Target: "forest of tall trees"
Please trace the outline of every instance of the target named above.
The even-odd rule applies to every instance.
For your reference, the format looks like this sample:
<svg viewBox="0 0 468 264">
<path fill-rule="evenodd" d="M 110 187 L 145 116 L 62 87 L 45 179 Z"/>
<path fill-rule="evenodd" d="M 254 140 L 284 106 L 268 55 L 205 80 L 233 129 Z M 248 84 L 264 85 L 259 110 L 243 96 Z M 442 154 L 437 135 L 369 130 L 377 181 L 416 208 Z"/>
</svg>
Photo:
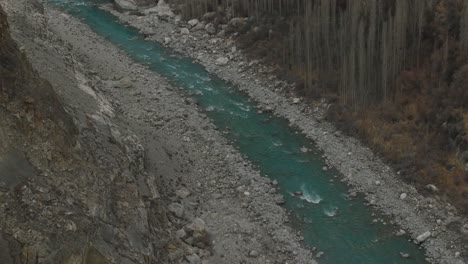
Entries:
<svg viewBox="0 0 468 264">
<path fill-rule="evenodd" d="M 217 23 L 226 23 L 234 17 L 245 17 L 254 22 L 254 26 L 266 27 L 269 33 L 267 39 L 256 39 L 257 43 L 249 42 L 249 46 L 267 45 L 270 54 L 263 54 L 297 80 L 297 92 L 307 97 L 328 97 L 335 106 L 329 114 L 330 119 L 340 127 L 358 135 L 393 164 L 408 180 L 423 186 L 429 183 L 437 184 L 463 208 L 468 209 L 468 1 L 460 0 L 171 0 L 170 3 L 177 5 L 185 18 L 202 18 L 204 14 L 211 12 L 220 18 Z M 242 35 L 237 37 L 239 41 L 243 39 Z"/>
</svg>

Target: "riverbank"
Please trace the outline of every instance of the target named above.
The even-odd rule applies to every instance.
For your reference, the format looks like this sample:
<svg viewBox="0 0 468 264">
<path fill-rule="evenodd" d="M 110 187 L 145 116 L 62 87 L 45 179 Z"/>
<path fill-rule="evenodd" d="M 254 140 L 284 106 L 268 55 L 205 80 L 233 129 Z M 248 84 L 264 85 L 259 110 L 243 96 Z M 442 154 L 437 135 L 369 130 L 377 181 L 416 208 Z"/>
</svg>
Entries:
<svg viewBox="0 0 468 264">
<path fill-rule="evenodd" d="M 315 263 L 312 252 L 300 246 L 301 236 L 287 226 L 288 218 L 286 211 L 276 204 L 278 195 L 271 191 L 276 186 L 268 179 L 263 177 L 230 145 L 204 114 L 200 113 L 196 103 L 156 74 L 140 64 L 136 64 L 122 51 L 99 36 L 77 19 L 47 6 L 44 11 L 49 32 L 47 42 L 38 34 L 24 30 L 22 22 L 15 19 L 16 26 L 24 32 L 16 32 L 18 41 L 26 42 L 29 37 L 47 47 L 66 47 L 53 55 L 67 62 L 67 68 L 74 72 L 79 67 L 80 87 L 88 93 L 102 99 L 102 109 L 104 117 L 89 114 L 88 118 L 97 119 L 103 128 L 111 134 L 110 142 L 120 138 L 120 131 L 114 128 L 118 126 L 135 133 L 141 145 L 135 145 L 139 151 L 129 151 L 128 156 L 136 155 L 144 161 L 143 175 L 132 182 L 132 186 L 152 182 L 157 184 L 141 189 L 136 187 L 121 194 L 137 194 L 150 197 L 141 202 L 148 213 L 148 218 L 158 220 L 162 224 L 149 226 L 166 236 L 144 237 L 157 245 L 155 254 L 161 254 L 161 259 L 172 263 Z M 77 108 L 86 107 L 82 101 L 76 99 L 72 87 L 67 88 L 62 72 L 55 63 L 51 65 L 47 55 L 48 50 L 39 53 L 36 46 L 23 43 L 26 52 L 40 73 L 61 87 L 58 92 L 65 101 Z M 131 253 L 136 254 L 143 243 L 139 237 L 133 237 L 133 230 L 106 230 L 105 241 L 114 237 L 131 237 L 130 242 L 119 240 L 121 244 L 96 243 L 96 249 L 108 258 L 112 247 L 136 247 Z M 8 2 L 10 15 L 27 11 L 16 7 L 19 1 Z M 140 263 L 137 257 L 124 254 L 123 258 L 132 263 Z M 134 205 L 123 202 L 118 205 L 124 208 Z M 110 128 L 101 123 L 110 121 Z"/>
<path fill-rule="evenodd" d="M 321 109 L 326 106 L 318 104 L 314 107 L 303 104 L 300 98 L 288 97 L 283 91 L 290 90 L 283 83 L 270 74 L 271 70 L 254 61 L 249 61 L 235 46 L 235 42 L 224 37 L 211 35 L 203 29 L 191 30 L 192 26 L 173 17 L 161 19 L 156 12 L 141 16 L 123 14 L 113 11 L 112 6 L 105 6 L 107 10 L 119 16 L 121 20 L 137 28 L 150 39 L 162 43 L 196 60 L 218 76 L 237 85 L 259 103 L 264 111 L 272 111 L 277 115 L 287 118 L 293 126 L 298 128 L 322 149 L 329 164 L 343 173 L 343 180 L 350 184 L 351 192 L 363 192 L 370 205 L 391 216 L 397 224 L 412 235 L 414 239 L 424 233 L 431 232 L 430 238 L 421 245 L 426 248 L 429 260 L 435 263 L 455 263 L 462 261 L 459 255 L 466 256 L 464 225 L 466 225 L 466 220 L 459 216 L 454 207 L 447 204 L 445 200 L 436 195 L 424 197 L 411 186 L 402 182 L 394 172 L 368 149 L 355 139 L 344 136 L 330 124 L 323 121 Z"/>
</svg>

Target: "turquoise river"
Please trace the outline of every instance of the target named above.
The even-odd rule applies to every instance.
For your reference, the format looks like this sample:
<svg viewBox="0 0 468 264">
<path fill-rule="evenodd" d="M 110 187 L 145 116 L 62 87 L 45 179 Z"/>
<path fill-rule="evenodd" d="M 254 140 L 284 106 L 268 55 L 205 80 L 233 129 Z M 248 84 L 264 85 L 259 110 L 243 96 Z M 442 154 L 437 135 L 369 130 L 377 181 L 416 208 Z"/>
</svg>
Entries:
<svg viewBox="0 0 468 264">
<path fill-rule="evenodd" d="M 375 217 L 372 213 L 379 214 L 365 205 L 365 200 L 361 197 L 351 198 L 347 196 L 348 187 L 334 176 L 339 175 L 335 170 L 322 171 L 325 164 L 317 147 L 304 136 L 289 127 L 286 120 L 264 113 L 257 113 L 255 103 L 250 102 L 248 97 L 238 91 L 236 87 L 208 73 L 202 66 L 183 56 L 174 56 L 174 52 L 156 43 L 144 40 L 137 30 L 119 22 L 114 16 L 98 8 L 97 4 L 106 2 L 102 0 L 50 0 L 52 4 L 56 5 L 64 11 L 80 19 L 97 33 L 129 54 L 135 61 L 149 66 L 151 70 L 168 79 L 173 85 L 184 88 L 188 94 L 194 97 L 219 129 L 226 132 L 225 136 L 231 141 L 236 148 L 250 160 L 262 174 L 277 180 L 286 200 L 285 206 L 292 214 L 291 220 L 292 226 L 303 233 L 305 246 L 317 248 L 325 253 L 317 262 L 321 263 L 344 264 L 355 264 L 426 263 L 423 250 L 409 241 L 409 237 L 397 237 L 395 233 L 396 227 L 372 222 Z M 289 192 L 303 191 L 303 197 L 289 196 Z M 403 260 L 399 252 L 409 253 L 411 257 Z M 313 150 L 307 153 L 300 152 L 303 146 Z"/>
</svg>

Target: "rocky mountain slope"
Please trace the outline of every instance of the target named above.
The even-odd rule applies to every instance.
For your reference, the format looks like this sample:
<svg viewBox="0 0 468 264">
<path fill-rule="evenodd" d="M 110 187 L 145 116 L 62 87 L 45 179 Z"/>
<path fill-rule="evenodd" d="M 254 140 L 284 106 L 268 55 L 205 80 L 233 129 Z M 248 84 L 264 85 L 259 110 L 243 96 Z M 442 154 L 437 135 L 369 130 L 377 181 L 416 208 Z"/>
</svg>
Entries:
<svg viewBox="0 0 468 264">
<path fill-rule="evenodd" d="M 222 136 L 205 115 L 198 111 L 197 105 L 158 75 L 135 63 L 121 50 L 94 33 L 78 20 L 36 0 L 0 0 L 2 27 L 0 83 L 2 90 L 0 142 L 0 205 L 0 260 L 4 263 L 63 263 L 67 264 L 138 263 L 315 263 L 311 252 L 300 245 L 301 235 L 284 224 L 289 221 L 286 211 L 275 203 L 275 185 L 268 179 L 261 177 Z"/>
<path fill-rule="evenodd" d="M 79 66 L 67 53 L 67 49 L 60 46 L 44 26 L 46 22 L 37 3 L 23 1 L 1 2 L 9 12 L 16 40 L 23 40 L 20 48 L 11 36 L 5 11 L 0 10 L 0 147 L 0 209 L 2 217 L 0 224 L 0 263 L 124 263 L 144 263 L 149 260 L 155 260 L 159 241 L 164 235 L 158 233 L 162 224 L 156 215 L 163 214 L 152 201 L 157 195 L 154 183 L 147 181 L 147 185 L 138 184 L 138 178 L 143 176 L 143 153 L 140 145 L 133 135 L 122 130 L 110 121 L 113 114 L 107 103 L 88 87 L 86 78 Z M 46 71 L 55 72 L 60 71 L 60 82 L 57 73 L 50 83 L 40 77 L 25 55 L 26 51 L 34 51 L 36 63 L 40 56 L 47 56 L 48 64 L 42 64 L 42 76 L 47 76 Z M 53 87 L 58 88 L 57 92 L 68 95 L 59 97 Z"/>
</svg>

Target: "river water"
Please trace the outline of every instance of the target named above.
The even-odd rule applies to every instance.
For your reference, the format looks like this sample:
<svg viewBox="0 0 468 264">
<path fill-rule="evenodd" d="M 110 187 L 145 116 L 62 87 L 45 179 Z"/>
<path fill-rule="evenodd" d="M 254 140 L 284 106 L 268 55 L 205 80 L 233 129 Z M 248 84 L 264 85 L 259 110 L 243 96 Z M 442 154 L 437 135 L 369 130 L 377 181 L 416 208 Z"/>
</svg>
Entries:
<svg viewBox="0 0 468 264">
<path fill-rule="evenodd" d="M 317 248 L 325 253 L 318 261 L 320 263 L 355 264 L 425 263 L 423 250 L 409 241 L 409 237 L 398 237 L 394 234 L 397 227 L 373 222 L 374 218 L 383 217 L 365 205 L 365 200 L 361 197 L 349 198 L 347 186 L 340 181 L 341 175 L 333 169 L 325 171 L 321 169 L 325 164 L 317 147 L 304 136 L 289 127 L 286 120 L 264 113 L 257 113 L 255 103 L 250 102 L 248 97 L 240 92 L 232 85 L 210 74 L 200 65 L 154 42 L 145 41 L 135 28 L 119 23 L 114 16 L 98 8 L 95 4 L 106 2 L 103 0 L 50 0 L 70 14 L 79 18 L 97 33 L 127 52 L 135 61 L 149 66 L 151 70 L 167 78 L 173 85 L 184 88 L 188 94 L 195 98 L 215 124 L 242 154 L 250 160 L 262 174 L 278 181 L 282 193 L 285 197 L 286 202 L 285 206 L 292 214 L 291 220 L 293 227 L 303 233 L 306 246 Z M 403 260 L 399 252 L 409 253 L 411 257 Z M 300 150 L 304 147 L 311 149 L 306 154 Z M 295 192 L 303 192 L 299 197 L 290 194 Z"/>
</svg>

